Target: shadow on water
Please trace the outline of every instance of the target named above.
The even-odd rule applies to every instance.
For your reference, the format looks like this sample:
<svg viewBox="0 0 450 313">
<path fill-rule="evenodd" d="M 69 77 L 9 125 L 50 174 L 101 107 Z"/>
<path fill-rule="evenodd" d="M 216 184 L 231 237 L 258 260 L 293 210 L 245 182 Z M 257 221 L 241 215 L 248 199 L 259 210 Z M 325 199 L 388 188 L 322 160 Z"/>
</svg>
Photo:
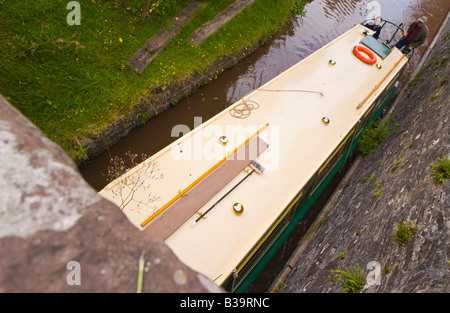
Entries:
<svg viewBox="0 0 450 313">
<path fill-rule="evenodd" d="M 99 192 L 106 184 L 105 174 L 111 157 L 117 156 L 125 159 L 125 153 L 129 151 L 133 153 L 152 155 L 179 138 L 171 135 L 173 127 L 181 124 L 193 129 L 195 118 L 206 121 L 247 94 L 306 57 L 355 25 L 365 20 L 372 9 L 367 5 L 373 1 L 363 0 L 316 0 L 308 2 L 305 8 L 305 15 L 294 18 L 281 30 L 259 49 L 236 66 L 224 72 L 218 79 L 203 87 L 168 110 L 153 118 L 144 125 L 134 131 L 107 152 L 80 168 L 80 172 L 88 183 Z M 407 25 L 423 15 L 427 15 L 430 32 L 428 43 L 430 43 L 450 8 L 448 0 L 381 0 L 377 2 L 383 18 L 398 24 L 403 23 Z M 314 207 L 308 213 L 288 240 L 250 289 L 254 292 L 265 292 L 292 252 L 301 236 L 305 233 L 320 211 L 322 206 L 334 190 L 331 186 Z M 411 74 L 426 49 L 425 45 L 417 50 L 406 70 L 406 75 Z M 382 34 L 383 39 L 389 38 L 391 34 Z M 340 173 L 346 173 L 344 168 Z"/>
</svg>

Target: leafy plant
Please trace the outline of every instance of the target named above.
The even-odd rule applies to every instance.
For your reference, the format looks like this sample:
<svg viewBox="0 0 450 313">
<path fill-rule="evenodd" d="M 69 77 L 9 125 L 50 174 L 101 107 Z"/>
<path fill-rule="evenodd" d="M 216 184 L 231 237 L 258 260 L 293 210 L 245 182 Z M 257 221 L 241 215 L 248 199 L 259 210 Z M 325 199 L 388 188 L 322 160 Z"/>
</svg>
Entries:
<svg viewBox="0 0 450 313">
<path fill-rule="evenodd" d="M 391 266 L 385 265 L 384 270 L 383 268 L 382 275 L 383 277 L 386 276 L 391 272 L 392 268 Z"/>
<path fill-rule="evenodd" d="M 373 196 L 376 198 L 377 198 L 381 195 L 382 189 L 377 189 L 377 190 L 373 192 Z"/>
<path fill-rule="evenodd" d="M 282 282 L 276 287 L 276 290 L 275 288 L 274 293 L 284 293 L 286 285 L 286 283 Z"/>
<path fill-rule="evenodd" d="M 409 225 L 405 220 L 402 224 L 396 223 L 398 222 L 394 223 L 397 225 L 397 230 L 394 234 L 394 236 L 399 246 L 406 246 L 407 242 L 411 240 L 419 229 L 414 225 L 413 221 L 410 221 Z"/>
<path fill-rule="evenodd" d="M 84 147 L 80 146 L 78 150 L 77 151 L 77 156 L 80 161 L 85 155 L 86 151 L 86 149 Z"/>
<path fill-rule="evenodd" d="M 391 123 L 389 119 L 385 120 L 377 121 L 371 124 L 366 130 L 363 136 L 359 142 L 359 149 L 363 155 L 366 155 L 373 151 L 373 149 L 379 145 L 385 138 L 388 135 L 392 128 Z"/>
<path fill-rule="evenodd" d="M 399 158 L 391 168 L 391 171 L 395 171 L 398 167 L 401 162 L 402 162 L 402 158 Z"/>
<path fill-rule="evenodd" d="M 375 185 L 376 189 L 373 193 L 374 197 L 377 197 L 375 198 L 379 197 L 382 191 L 381 186 L 382 188 L 382 184 L 379 182 L 378 181 Z"/>
<path fill-rule="evenodd" d="M 305 0 L 296 0 L 294 4 L 292 9 L 292 13 L 295 15 L 299 15 L 303 17 L 306 15 L 306 11 L 304 9 L 306 2 Z"/>
<path fill-rule="evenodd" d="M 365 278 L 364 274 L 358 265 L 350 269 L 349 270 L 346 266 L 345 271 L 341 270 L 330 270 L 330 274 L 329 278 L 333 281 L 332 282 L 336 281 L 341 284 L 343 288 L 345 293 L 359 293 L 363 288 L 365 284 Z"/>
<path fill-rule="evenodd" d="M 444 183 L 446 179 L 450 177 L 450 162 L 449 158 L 437 158 L 438 164 L 432 165 L 430 165 L 433 170 L 431 174 L 435 179 L 437 182 Z"/>
</svg>

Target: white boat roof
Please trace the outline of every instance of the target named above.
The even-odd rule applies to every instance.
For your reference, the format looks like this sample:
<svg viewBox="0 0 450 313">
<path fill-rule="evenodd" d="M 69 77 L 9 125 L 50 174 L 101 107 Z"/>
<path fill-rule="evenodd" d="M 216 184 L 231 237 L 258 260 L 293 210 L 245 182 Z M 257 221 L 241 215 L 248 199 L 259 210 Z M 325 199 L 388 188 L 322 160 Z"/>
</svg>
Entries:
<svg viewBox="0 0 450 313">
<path fill-rule="evenodd" d="M 188 216 L 185 222 L 176 226 L 164 240 L 181 260 L 195 270 L 199 271 L 220 285 L 263 236 L 301 189 L 339 144 L 407 61 L 406 57 L 395 48 L 384 60 L 377 55 L 377 62 L 381 67 L 366 64 L 356 58 L 351 49 L 367 36 L 362 32 L 368 29 L 360 25 L 356 26 L 212 118 L 177 140 L 104 188 L 99 194 L 120 206 L 127 203 L 122 211 L 138 229 L 150 228 L 166 215 L 174 204 L 184 197 L 189 197 L 189 190 L 210 175 L 209 171 L 230 155 L 250 137 L 260 130 L 258 137 L 269 145 L 255 160 L 266 169 L 261 173 L 254 173 L 214 207 L 207 215 L 196 224 L 191 224 L 200 216 L 195 213 Z M 248 172 L 248 166 L 246 171 L 241 171 L 221 187 L 219 192 L 194 211 L 203 213 L 244 178 Z M 242 108 L 244 102 L 255 107 L 246 118 L 236 118 L 229 113 L 238 108 Z M 232 205 L 240 202 L 244 207 L 244 211 L 240 216 L 233 213 Z M 222 135 L 229 139 L 225 146 L 218 141 Z M 330 121 L 327 126 L 321 121 L 326 116 Z M 153 219 L 144 226 L 140 225 L 150 217 Z M 128 200 L 124 199 L 127 192 L 132 195 Z M 335 65 L 330 64 L 329 60 L 335 60 Z M 157 179 L 160 173 L 164 177 Z"/>
</svg>

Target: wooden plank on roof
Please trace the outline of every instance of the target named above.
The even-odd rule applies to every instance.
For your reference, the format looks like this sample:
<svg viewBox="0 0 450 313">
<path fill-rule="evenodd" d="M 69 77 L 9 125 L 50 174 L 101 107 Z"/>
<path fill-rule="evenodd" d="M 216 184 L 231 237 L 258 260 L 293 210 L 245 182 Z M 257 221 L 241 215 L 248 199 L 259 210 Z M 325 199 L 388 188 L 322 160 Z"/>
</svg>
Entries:
<svg viewBox="0 0 450 313">
<path fill-rule="evenodd" d="M 268 148 L 268 144 L 258 136 L 250 141 L 242 148 L 229 158 L 188 192 L 180 198 L 162 214 L 151 222 L 143 231 L 156 239 L 164 240 L 223 188 L 228 183 L 248 166 L 251 160 L 257 157 Z"/>
</svg>

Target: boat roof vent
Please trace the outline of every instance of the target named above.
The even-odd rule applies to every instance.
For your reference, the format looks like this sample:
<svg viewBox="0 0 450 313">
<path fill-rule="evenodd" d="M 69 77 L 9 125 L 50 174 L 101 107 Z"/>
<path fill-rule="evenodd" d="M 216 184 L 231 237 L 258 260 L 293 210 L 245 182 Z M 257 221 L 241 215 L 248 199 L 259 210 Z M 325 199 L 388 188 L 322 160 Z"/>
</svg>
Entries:
<svg viewBox="0 0 450 313">
<path fill-rule="evenodd" d="M 386 45 L 369 35 L 364 38 L 360 43 L 364 45 L 373 51 L 383 59 L 384 59 L 390 54 L 392 50 Z"/>
</svg>

